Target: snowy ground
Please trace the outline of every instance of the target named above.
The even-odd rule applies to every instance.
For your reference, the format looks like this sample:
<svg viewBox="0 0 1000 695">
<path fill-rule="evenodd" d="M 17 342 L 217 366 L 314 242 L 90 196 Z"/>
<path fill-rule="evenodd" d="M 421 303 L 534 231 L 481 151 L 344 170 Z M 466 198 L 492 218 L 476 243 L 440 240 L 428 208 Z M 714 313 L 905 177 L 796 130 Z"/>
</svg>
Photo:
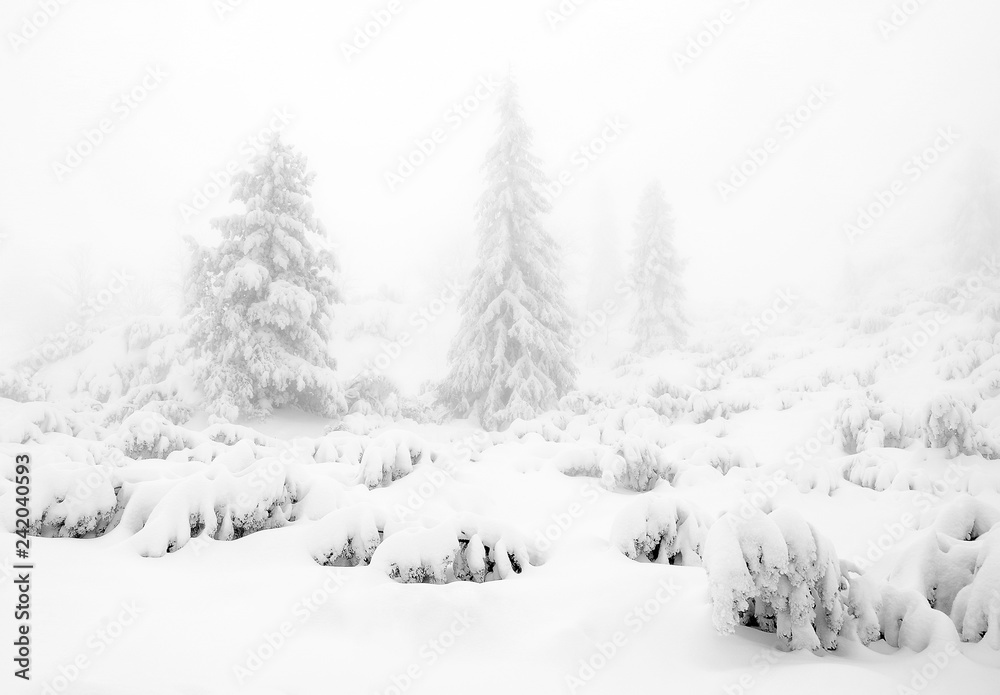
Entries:
<svg viewBox="0 0 1000 695">
<path fill-rule="evenodd" d="M 0 541 L 5 571 L 14 563 L 15 456 L 27 452 L 32 458 L 31 518 L 33 682 L 3 687 L 31 693 L 282 693 L 619 692 L 752 693 L 986 693 L 995 688 L 1000 656 L 1000 456 L 998 448 L 1000 349 L 988 294 L 963 308 L 941 287 L 938 294 L 820 321 L 792 314 L 735 350 L 722 338 L 684 352 L 602 366 L 601 347 L 593 345 L 581 388 L 553 412 L 500 433 L 482 433 L 469 421 L 435 424 L 379 415 L 364 405 L 336 428 L 319 418 L 284 411 L 265 423 L 210 425 L 203 413 L 178 409 L 188 385 L 172 366 L 170 327 L 153 328 L 142 341 L 111 330 L 85 350 L 43 369 L 47 402 L 0 399 L 0 497 L 5 531 Z M 835 573 L 871 589 L 877 624 L 846 614 L 836 650 L 782 650 L 777 635 L 746 626 L 721 635 L 716 625 L 731 557 L 716 550 L 716 576 L 706 573 L 705 546 L 725 535 L 727 519 L 750 527 L 794 510 L 836 549 Z M 166 386 L 135 413 L 121 409 L 122 398 L 138 401 L 121 376 Z M 3 640 L 13 633 L 14 584 L 3 581 Z M 671 548 L 650 561 L 634 549 L 648 531 Z M 785 532 L 790 548 L 804 536 Z M 420 361 L 418 344 L 404 364 Z"/>
</svg>

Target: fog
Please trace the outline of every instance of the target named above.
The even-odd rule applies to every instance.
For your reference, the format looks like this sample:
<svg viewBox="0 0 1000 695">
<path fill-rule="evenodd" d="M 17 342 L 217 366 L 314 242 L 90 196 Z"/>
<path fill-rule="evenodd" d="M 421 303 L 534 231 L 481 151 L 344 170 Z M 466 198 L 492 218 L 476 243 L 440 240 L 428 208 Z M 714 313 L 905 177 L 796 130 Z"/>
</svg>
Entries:
<svg viewBox="0 0 1000 695">
<path fill-rule="evenodd" d="M 617 250 L 626 264 L 638 194 L 651 178 L 661 179 L 677 219 L 677 245 L 688 261 L 685 280 L 692 309 L 727 310 L 739 301 L 753 308 L 784 286 L 822 303 L 841 301 L 851 280 L 877 281 L 891 271 L 910 280 L 941 259 L 937 244 L 947 242 L 976 160 L 989 160 L 997 145 L 1000 6 L 990 0 L 915 4 L 850 0 L 833 4 L 779 0 L 715 2 L 508 2 L 484 5 L 457 0 L 356 3 L 143 1 L 67 2 L 32 32 L 39 2 L 6 2 L 1 21 L 6 35 L 0 80 L 7 102 L 0 115 L 4 144 L 1 218 L 3 350 L 23 350 L 55 327 L 66 299 L 59 289 L 82 263 L 99 279 L 123 269 L 154 295 L 177 283 L 184 266 L 183 236 L 213 240 L 210 219 L 232 210 L 227 186 L 213 186 L 228 166 L 242 168 L 261 129 L 277 124 L 318 174 L 312 193 L 342 268 L 347 297 L 361 298 L 384 287 L 410 297 L 467 274 L 473 265 L 473 207 L 484 186 L 481 167 L 498 125 L 490 86 L 510 74 L 519 82 L 523 110 L 546 174 L 565 183 L 544 223 L 566 251 L 566 280 L 576 309 L 582 308 L 596 267 L 593 249 Z M 853 243 L 844 228 L 896 178 L 906 183 L 880 220 Z M 908 161 L 936 144 L 947 143 L 915 180 L 904 172 Z M 755 156 L 744 183 L 723 194 L 719 185 Z M 402 156 L 423 162 L 393 184 Z M 107 125 L 92 148 L 86 138 Z"/>
</svg>

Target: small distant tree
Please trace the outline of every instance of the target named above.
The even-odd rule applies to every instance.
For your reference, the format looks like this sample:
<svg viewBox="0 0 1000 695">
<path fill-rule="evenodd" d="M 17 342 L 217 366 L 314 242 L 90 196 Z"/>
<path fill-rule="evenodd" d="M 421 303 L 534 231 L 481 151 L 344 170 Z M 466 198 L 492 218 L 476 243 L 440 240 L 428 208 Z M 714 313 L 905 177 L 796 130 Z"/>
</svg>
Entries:
<svg viewBox="0 0 1000 695">
<path fill-rule="evenodd" d="M 674 246 L 674 220 L 663 189 L 657 181 L 649 185 L 642 196 L 634 225 L 635 232 L 631 273 L 631 281 L 634 289 L 636 309 L 633 319 L 632 328 L 638 352 L 648 354 L 682 346 L 686 338 L 686 319 L 683 311 L 684 289 L 681 283 L 681 275 L 684 265 Z"/>
<path fill-rule="evenodd" d="M 451 369 L 441 391 L 444 402 L 460 417 L 476 413 L 485 428 L 501 429 L 517 418 L 529 419 L 554 403 L 572 388 L 576 375 L 570 347 L 570 320 L 560 273 L 560 251 L 555 241 L 543 228 L 538 218 L 551 207 L 540 191 L 544 178 L 537 159 L 531 154 L 532 132 L 523 120 L 514 83 L 509 79 L 498 96 L 500 123 L 497 142 L 489 152 L 485 165 L 487 189 L 478 201 L 478 262 L 460 306 L 462 324 L 449 354 Z"/>
<path fill-rule="evenodd" d="M 211 222 L 223 237 L 217 248 L 192 248 L 192 269 L 185 296 L 192 319 L 194 340 L 201 354 L 198 376 L 212 412 L 231 421 L 240 415 L 259 419 L 276 408 L 288 405 L 334 417 L 347 407 L 334 373 L 335 364 L 328 347 L 334 304 L 341 300 L 334 281 L 335 261 L 323 247 L 324 229 L 314 214 L 309 191 L 316 174 L 307 170 L 306 158 L 275 137 L 265 152 L 254 158 L 247 170 L 234 177 L 232 200 L 244 203 L 245 211 Z"/>
</svg>

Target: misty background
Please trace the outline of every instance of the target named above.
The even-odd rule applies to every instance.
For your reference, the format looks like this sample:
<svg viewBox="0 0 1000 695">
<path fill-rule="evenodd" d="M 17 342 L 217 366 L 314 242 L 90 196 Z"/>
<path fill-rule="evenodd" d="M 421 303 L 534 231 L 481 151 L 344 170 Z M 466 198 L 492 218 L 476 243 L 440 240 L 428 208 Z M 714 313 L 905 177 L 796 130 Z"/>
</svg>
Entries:
<svg viewBox="0 0 1000 695">
<path fill-rule="evenodd" d="M 340 264 L 347 302 L 386 292 L 408 299 L 433 294 L 451 280 L 465 280 L 473 265 L 475 201 L 485 187 L 480 169 L 497 125 L 492 97 L 477 97 L 477 87 L 513 72 L 544 171 L 556 181 L 566 171 L 573 180 L 556 198 L 545 225 L 566 250 L 568 287 L 575 311 L 583 313 L 595 276 L 628 266 L 635 207 L 648 180 L 661 178 L 677 219 L 677 247 L 689 262 L 684 280 L 692 313 L 731 312 L 739 323 L 786 286 L 819 303 L 835 304 L 892 277 L 915 280 L 941 262 L 968 189 L 982 183 L 997 148 L 1000 6 L 989 0 L 921 4 L 896 32 L 879 29 L 901 2 L 854 0 L 832 3 L 771 0 L 728 2 L 511 2 L 484 5 L 453 0 L 401 0 L 387 25 L 349 60 L 344 50 L 389 2 L 370 3 L 150 1 L 67 2 L 25 43 L 10 40 L 41 5 L 20 0 L 4 4 L 0 85 L 8 99 L 0 115 L 5 161 L 0 174 L 0 353 L 6 362 L 64 324 L 76 281 L 87 274 L 102 289 L 117 270 L 136 278 L 116 301 L 138 314 L 174 310 L 185 261 L 184 235 L 211 241 L 210 219 L 234 210 L 227 187 L 208 186 L 229 165 L 245 166 L 255 135 L 285 113 L 284 138 L 305 154 L 318 176 L 311 192 Z M 931 145 L 943 127 L 959 137 L 862 238 L 851 244 L 843 229 L 915 156 Z M 724 199 L 717 186 L 769 137 L 778 147 L 737 192 Z M 445 137 L 403 183 L 392 188 L 385 177 L 438 127 Z M 79 165 L 60 176 L 55 168 L 105 118 L 112 127 Z M 681 70 L 676 57 L 725 10 L 732 20 Z M 819 89 L 830 95 L 788 138 L 778 124 Z M 580 151 L 608 131 L 609 118 L 622 130 L 583 168 Z M 131 108 L 120 99 L 145 81 L 145 97 Z M 479 103 L 456 119 L 455 103 Z"/>
</svg>

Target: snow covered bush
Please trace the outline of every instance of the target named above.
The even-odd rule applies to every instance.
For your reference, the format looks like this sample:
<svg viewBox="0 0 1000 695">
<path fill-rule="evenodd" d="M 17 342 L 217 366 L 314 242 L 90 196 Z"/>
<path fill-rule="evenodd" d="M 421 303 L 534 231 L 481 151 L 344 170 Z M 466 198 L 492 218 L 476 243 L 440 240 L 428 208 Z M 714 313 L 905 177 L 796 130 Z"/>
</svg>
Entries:
<svg viewBox="0 0 1000 695">
<path fill-rule="evenodd" d="M 933 526 L 921 532 L 901 556 L 889 578 L 891 584 L 916 596 L 927 606 L 949 616 L 962 641 L 978 642 L 988 636 L 987 642 L 992 649 L 1000 649 L 1000 509 L 967 494 L 957 496 L 940 511 Z"/>
<path fill-rule="evenodd" d="M 960 454 L 971 455 L 979 454 L 988 459 L 1000 459 L 1000 445 L 990 433 L 973 421 L 973 411 L 963 402 L 948 394 L 940 394 L 932 400 L 927 409 L 925 421 L 925 438 L 928 447 L 946 449 L 949 457 L 954 458 Z"/>
<path fill-rule="evenodd" d="M 700 424 L 708 421 L 719 415 L 720 409 L 720 405 L 718 393 L 713 391 L 706 392 L 698 392 L 692 395 L 690 399 L 690 405 L 693 417 L 695 423 Z"/>
<path fill-rule="evenodd" d="M 33 480 L 30 526 L 29 532 L 33 535 L 51 537 L 92 538 L 102 535 L 112 527 L 119 511 L 119 493 L 122 484 L 113 473 L 115 469 L 74 462 L 51 463 L 36 468 Z"/>
<path fill-rule="evenodd" d="M 122 516 L 121 526 L 134 532 L 129 544 L 143 557 L 158 557 L 181 548 L 192 539 L 203 535 L 221 541 L 235 540 L 263 530 L 286 525 L 293 515 L 292 508 L 299 494 L 296 484 L 289 478 L 287 461 L 272 456 L 254 460 L 252 446 L 245 443 L 234 447 L 233 455 L 210 465 L 195 474 L 159 485 L 139 485 L 134 489 Z"/>
<path fill-rule="evenodd" d="M 756 460 L 751 450 L 746 447 L 739 447 L 717 439 L 710 439 L 690 457 L 691 464 L 699 466 L 711 466 L 724 475 L 734 468 L 756 468 Z"/>
<path fill-rule="evenodd" d="M 233 199 L 245 203 L 246 212 L 215 221 L 223 239 L 217 249 L 195 249 L 195 298 L 192 309 L 195 342 L 201 351 L 198 374 L 213 413 L 232 421 L 239 415 L 262 417 L 279 407 L 291 404 L 312 412 L 334 417 L 347 407 L 333 371 L 335 362 L 328 352 L 334 304 L 340 297 L 334 283 L 335 262 L 330 252 L 321 249 L 325 232 L 313 212 L 309 189 L 316 174 L 306 171 L 306 159 L 275 137 L 266 151 L 251 161 L 250 168 L 234 177 Z"/>
<path fill-rule="evenodd" d="M 400 397 L 399 390 L 388 377 L 379 374 L 364 372 L 355 377 L 349 384 L 344 393 L 349 413 L 359 412 L 365 414 L 374 412 L 387 417 L 394 418 L 400 416 Z"/>
<path fill-rule="evenodd" d="M 479 583 L 492 579 L 507 579 L 522 572 L 530 563 L 530 557 L 525 544 L 518 534 L 503 526 L 474 515 L 463 515 L 430 528 L 406 528 L 385 537 L 372 556 L 372 566 L 382 570 L 392 579 L 404 583 L 445 583 L 453 581 L 470 581 Z"/>
<path fill-rule="evenodd" d="M 555 467 L 565 475 L 599 478 L 605 487 L 611 489 L 617 487 L 639 492 L 651 490 L 660 479 L 670 481 L 676 473 L 676 467 L 669 461 L 662 450 L 639 436 L 621 433 L 612 446 L 599 444 L 574 446 L 561 450 L 553 459 Z"/>
<path fill-rule="evenodd" d="M 553 405 L 572 388 L 577 374 L 570 344 L 571 324 L 560 270 L 557 244 L 542 227 L 538 217 L 552 206 L 542 194 L 544 175 L 531 151 L 532 134 L 521 115 L 516 86 L 509 78 L 496 98 L 501 119 L 497 142 L 486 159 L 487 190 L 478 201 L 478 262 L 460 306 L 461 326 L 449 353 L 450 371 L 440 391 L 444 402 L 461 418 L 474 412 L 486 429 L 502 429 L 518 418 L 528 420 Z"/>
<path fill-rule="evenodd" d="M 713 604 L 713 622 L 722 634 L 733 633 L 738 624 L 754 626 L 768 632 L 776 632 L 781 646 L 786 649 L 835 649 L 850 609 L 848 577 L 843 573 L 832 545 L 795 512 L 780 507 L 766 516 L 760 512 L 748 515 L 727 514 L 713 525 L 706 540 L 704 556 Z"/>
<path fill-rule="evenodd" d="M 360 462 L 360 474 L 362 480 L 369 490 L 398 479 L 412 472 L 414 466 L 431 457 L 430 446 L 419 437 L 411 433 L 399 430 L 395 430 L 383 434 L 368 443 L 364 448 Z"/>
<path fill-rule="evenodd" d="M 381 535 L 372 512 L 364 505 L 357 505 L 352 507 L 330 513 L 314 523 L 310 531 L 312 556 L 319 564 L 327 566 L 355 566 L 368 564 L 381 541 Z"/>
<path fill-rule="evenodd" d="M 175 425 L 162 415 L 153 412 L 139 411 L 125 418 L 118 430 L 107 442 L 122 452 L 128 457 L 135 459 L 162 459 L 172 452 L 196 446 L 200 439 L 193 433 Z"/>
<path fill-rule="evenodd" d="M 704 513 L 692 505 L 679 498 L 649 493 L 641 496 L 618 514 L 611 531 L 611 543 L 629 559 L 667 564 L 701 565 L 702 547 L 707 530 Z"/>
<path fill-rule="evenodd" d="M 914 434 L 912 424 L 906 415 L 895 410 L 870 393 L 857 393 L 841 401 L 837 417 L 841 442 L 845 451 L 850 454 L 883 447 L 904 448 L 909 444 Z"/>
<path fill-rule="evenodd" d="M 884 450 L 861 451 L 842 465 L 841 472 L 842 477 L 853 484 L 880 492 L 887 490 L 915 490 L 928 493 L 932 490 L 931 482 L 924 471 L 911 471 L 900 467 L 900 463 L 884 454 Z"/>
<path fill-rule="evenodd" d="M 44 388 L 36 384 L 15 370 L 8 370 L 0 373 L 0 398 L 6 398 L 23 403 L 33 401 L 40 401 L 45 399 L 46 395 Z"/>
</svg>

